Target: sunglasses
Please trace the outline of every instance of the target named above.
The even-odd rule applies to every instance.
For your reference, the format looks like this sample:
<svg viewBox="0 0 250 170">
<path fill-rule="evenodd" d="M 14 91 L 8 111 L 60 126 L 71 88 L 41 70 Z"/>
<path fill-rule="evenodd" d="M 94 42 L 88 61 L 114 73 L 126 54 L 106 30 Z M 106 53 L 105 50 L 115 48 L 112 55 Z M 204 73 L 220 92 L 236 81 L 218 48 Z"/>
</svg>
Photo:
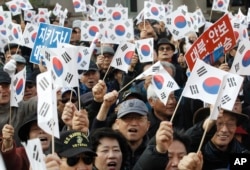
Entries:
<svg viewBox="0 0 250 170">
<path fill-rule="evenodd" d="M 61 102 L 65 104 L 66 103 L 69 101 L 70 101 L 70 99 L 68 98 L 63 98 L 62 97 Z M 78 99 L 72 98 L 71 99 L 72 104 L 73 102 L 74 104 L 77 100 Z"/>
<path fill-rule="evenodd" d="M 87 165 L 89 165 L 93 163 L 94 159 L 94 157 L 86 156 L 73 156 L 75 157 L 71 157 L 67 158 L 67 163 L 69 166 L 73 166 L 77 164 L 79 162 L 80 158 L 81 158 L 83 162 Z"/>
<path fill-rule="evenodd" d="M 165 51 L 163 50 L 169 51 L 173 49 L 170 47 L 161 47 L 160 46 L 159 51 Z"/>
</svg>

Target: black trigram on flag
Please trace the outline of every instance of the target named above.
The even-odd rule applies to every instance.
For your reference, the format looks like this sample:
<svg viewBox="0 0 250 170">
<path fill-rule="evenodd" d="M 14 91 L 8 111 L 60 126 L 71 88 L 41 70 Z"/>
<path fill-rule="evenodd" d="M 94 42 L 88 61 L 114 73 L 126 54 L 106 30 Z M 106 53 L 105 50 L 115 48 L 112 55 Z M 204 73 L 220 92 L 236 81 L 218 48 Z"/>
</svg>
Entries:
<svg viewBox="0 0 250 170">
<path fill-rule="evenodd" d="M 166 86 L 169 88 L 173 88 L 174 82 L 170 81 L 168 81 Z"/>
<path fill-rule="evenodd" d="M 243 45 L 238 49 L 240 50 L 238 50 L 241 55 L 246 48 L 245 45 Z"/>
<path fill-rule="evenodd" d="M 221 100 L 221 104 L 223 105 L 230 101 L 231 100 L 230 96 L 226 95 L 224 96 L 223 96 Z"/>
<path fill-rule="evenodd" d="M 64 59 L 65 63 L 67 63 L 71 61 L 71 58 L 67 52 L 65 52 L 60 56 Z"/>
<path fill-rule="evenodd" d="M 165 99 L 167 97 L 165 93 L 166 92 L 163 92 L 160 94 L 161 98 L 161 99 Z"/>
<path fill-rule="evenodd" d="M 67 73 L 67 74 L 65 78 L 65 81 L 70 84 L 72 80 L 73 76 L 74 75 L 68 72 Z"/>
<path fill-rule="evenodd" d="M 41 162 L 41 160 L 39 158 L 39 152 L 36 144 L 33 149 L 33 156 L 32 154 L 33 159 L 39 162 Z"/>
<path fill-rule="evenodd" d="M 233 87 L 237 86 L 237 84 L 234 77 L 231 77 L 227 79 L 227 80 L 229 87 Z"/>
<path fill-rule="evenodd" d="M 52 118 L 51 120 L 47 122 L 47 124 L 51 130 L 52 132 L 54 128 L 53 127 L 55 126 L 55 122 Z"/>
<path fill-rule="evenodd" d="M 50 104 L 45 102 L 44 102 L 41 107 L 39 111 L 38 110 L 38 114 L 44 117 L 46 117 L 47 114 L 50 107 Z"/>
<path fill-rule="evenodd" d="M 89 25 L 90 24 L 86 23 L 82 26 L 86 29 L 87 29 Z"/>
<path fill-rule="evenodd" d="M 124 44 L 121 48 L 122 52 L 124 52 L 127 48 L 128 50 L 128 48 L 127 44 Z"/>
<path fill-rule="evenodd" d="M 197 70 L 197 73 L 199 77 L 200 77 L 207 73 L 207 71 L 205 67 L 206 66 L 203 66 Z"/>
<path fill-rule="evenodd" d="M 236 72 L 236 74 L 239 70 L 240 69 L 239 62 L 235 64 L 234 67 L 234 68 Z"/>
<path fill-rule="evenodd" d="M 192 95 L 200 93 L 199 92 L 197 85 L 190 85 L 189 87 L 192 94 Z"/>
<path fill-rule="evenodd" d="M 31 33 L 33 30 L 34 32 L 34 30 L 33 26 L 32 26 L 28 28 L 28 32 Z"/>
<path fill-rule="evenodd" d="M 122 65 L 122 61 L 121 58 L 116 58 L 116 62 L 117 66 L 118 66 Z"/>
<path fill-rule="evenodd" d="M 158 72 L 160 70 L 160 66 L 153 66 L 152 68 L 152 72 Z"/>
<path fill-rule="evenodd" d="M 234 23 L 234 28 L 239 28 L 240 26 L 240 24 L 238 23 Z"/>
<path fill-rule="evenodd" d="M 38 82 L 40 83 L 38 83 L 41 88 L 45 91 L 49 86 L 49 81 L 44 77 Z"/>
</svg>

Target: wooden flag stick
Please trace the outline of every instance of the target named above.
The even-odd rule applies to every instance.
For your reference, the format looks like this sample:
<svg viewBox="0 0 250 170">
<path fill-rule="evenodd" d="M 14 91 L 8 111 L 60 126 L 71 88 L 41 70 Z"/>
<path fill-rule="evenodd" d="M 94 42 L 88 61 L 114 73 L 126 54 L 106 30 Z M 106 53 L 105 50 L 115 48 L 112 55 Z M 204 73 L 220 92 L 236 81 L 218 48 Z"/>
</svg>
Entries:
<svg viewBox="0 0 250 170">
<path fill-rule="evenodd" d="M 180 103 L 182 99 L 182 95 L 181 95 L 179 100 L 176 106 L 172 116 L 170 120 L 171 123 L 173 123 L 173 120 L 176 114 L 177 108 L 178 108 Z"/>
<path fill-rule="evenodd" d="M 119 93 L 122 91 L 133 82 L 135 82 L 133 81 L 137 78 L 135 78 L 132 80 L 120 89 L 118 92 Z"/>
<path fill-rule="evenodd" d="M 202 137 L 200 144 L 198 148 L 197 153 L 201 150 L 202 145 L 203 145 L 206 134 L 208 129 L 209 123 L 207 123 L 204 131 Z"/>
<path fill-rule="evenodd" d="M 109 64 L 109 66 L 103 78 L 103 82 L 104 81 L 109 71 L 111 66 Z"/>
</svg>

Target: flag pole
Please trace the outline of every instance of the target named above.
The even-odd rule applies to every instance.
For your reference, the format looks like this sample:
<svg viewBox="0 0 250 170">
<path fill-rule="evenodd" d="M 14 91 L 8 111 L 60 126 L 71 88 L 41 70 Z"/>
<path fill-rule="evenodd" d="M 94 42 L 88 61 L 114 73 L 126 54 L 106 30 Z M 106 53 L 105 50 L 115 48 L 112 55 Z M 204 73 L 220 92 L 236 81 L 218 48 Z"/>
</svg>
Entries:
<svg viewBox="0 0 250 170">
<path fill-rule="evenodd" d="M 52 144 L 51 148 L 52 146 L 52 154 L 56 153 L 55 152 L 55 141 L 54 137 L 55 139 L 54 132 L 54 125 L 55 127 L 54 123 L 52 126 L 52 139 L 51 140 Z M 54 119 L 54 118 L 53 117 L 53 119 Z"/>
<path fill-rule="evenodd" d="M 133 82 L 134 82 L 136 78 L 135 78 L 132 80 L 120 89 L 118 92 L 119 93 L 122 91 Z"/>
<path fill-rule="evenodd" d="M 207 123 L 204 131 L 202 137 L 200 144 L 198 148 L 197 153 L 200 151 L 202 146 L 204 142 L 205 136 L 207 132 L 209 123 Z"/>
<path fill-rule="evenodd" d="M 78 98 L 79 110 L 81 109 L 81 105 L 80 96 L 80 90 L 79 85 L 77 89 L 78 91 Z"/>
<path fill-rule="evenodd" d="M 181 95 L 179 100 L 176 106 L 172 116 L 170 120 L 171 123 L 173 123 L 173 120 L 176 114 L 177 108 L 178 108 L 180 103 L 182 99 L 182 95 Z"/>
<path fill-rule="evenodd" d="M 109 71 L 111 66 L 109 64 L 109 66 L 103 78 L 103 82 L 104 81 Z"/>
<path fill-rule="evenodd" d="M 10 116 L 9 123 L 11 126 L 12 113 L 12 107 L 10 105 Z"/>
<path fill-rule="evenodd" d="M 211 22 L 212 16 L 212 8 L 211 8 L 209 20 L 209 22 Z"/>
<path fill-rule="evenodd" d="M 199 7 L 199 6 L 197 2 L 197 0 L 194 0 L 197 10 Z"/>
</svg>

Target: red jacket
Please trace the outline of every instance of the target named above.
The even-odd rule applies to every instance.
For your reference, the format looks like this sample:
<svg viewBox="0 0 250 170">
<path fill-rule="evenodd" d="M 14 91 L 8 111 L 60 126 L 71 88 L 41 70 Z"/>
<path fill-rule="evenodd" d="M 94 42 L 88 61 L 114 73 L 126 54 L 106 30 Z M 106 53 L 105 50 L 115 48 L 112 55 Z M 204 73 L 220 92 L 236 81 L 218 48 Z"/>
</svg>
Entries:
<svg viewBox="0 0 250 170">
<path fill-rule="evenodd" d="M 17 149 L 15 144 L 14 144 L 12 149 L 8 151 L 4 152 L 1 151 L 2 156 L 5 163 L 6 169 L 8 170 L 12 170 L 16 169 L 21 170 L 29 170 L 30 164 L 24 148 L 25 147 L 17 147 Z M 2 141 L 0 141 L 0 151 L 2 148 Z"/>
</svg>

